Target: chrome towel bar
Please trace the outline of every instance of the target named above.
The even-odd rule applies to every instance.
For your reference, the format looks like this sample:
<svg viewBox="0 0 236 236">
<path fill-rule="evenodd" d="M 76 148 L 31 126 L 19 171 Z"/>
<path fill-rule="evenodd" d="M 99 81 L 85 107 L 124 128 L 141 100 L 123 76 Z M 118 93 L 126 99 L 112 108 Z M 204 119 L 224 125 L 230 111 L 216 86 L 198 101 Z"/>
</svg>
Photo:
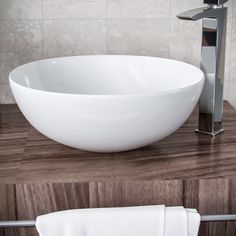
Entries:
<svg viewBox="0 0 236 236">
<path fill-rule="evenodd" d="M 3 228 L 10 227 L 35 227 L 36 221 L 34 220 L 26 220 L 22 221 L 24 220 L 20 221 L 22 220 L 19 220 L 15 221 L 0 221 L 0 228 L 5 227 Z"/>
<path fill-rule="evenodd" d="M 4 227 L 35 227 L 36 220 L 25 220 L 23 221 L 0 221 L 0 228 Z M 236 221 L 236 214 L 234 215 L 202 215 L 201 218 L 201 222 L 209 222 L 226 221 Z"/>
</svg>

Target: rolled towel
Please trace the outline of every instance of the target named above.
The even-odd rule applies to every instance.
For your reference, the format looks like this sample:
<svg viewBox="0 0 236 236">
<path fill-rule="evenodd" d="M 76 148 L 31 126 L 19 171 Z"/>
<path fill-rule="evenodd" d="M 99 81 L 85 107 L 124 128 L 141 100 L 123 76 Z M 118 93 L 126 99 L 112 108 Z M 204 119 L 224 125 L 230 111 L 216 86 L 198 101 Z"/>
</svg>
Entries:
<svg viewBox="0 0 236 236">
<path fill-rule="evenodd" d="M 186 209 L 188 217 L 188 236 L 197 236 L 198 234 L 199 229 L 200 225 L 201 218 L 199 214 L 196 209 Z"/>
<path fill-rule="evenodd" d="M 168 207 L 166 208 L 165 223 L 165 236 L 172 236 L 176 235 L 181 236 L 188 236 L 188 219 L 186 211 L 183 207 Z"/>
<path fill-rule="evenodd" d="M 128 236 L 171 236 L 175 235 L 182 236 L 197 236 L 200 222 L 200 216 L 195 209 L 185 209 L 182 207 L 166 207 L 162 204 L 157 206 L 126 207 L 122 208 L 105 208 L 72 210 L 57 212 L 37 217 L 36 222 L 36 227 L 40 236 Z"/>
<path fill-rule="evenodd" d="M 178 207 L 167 207 L 166 209 L 165 222 L 165 236 L 171 236 L 175 235 L 182 236 L 197 236 L 198 234 L 200 223 L 201 218 L 199 214 L 196 209 L 185 209 L 184 207 L 180 206 Z"/>
<path fill-rule="evenodd" d="M 40 236 L 145 236 L 163 236 L 164 229 L 165 209 L 165 205 L 160 205 L 156 206 L 133 207 L 117 208 L 109 208 L 87 209 L 83 209 L 63 211 L 40 216 L 36 220 L 36 227 Z"/>
</svg>

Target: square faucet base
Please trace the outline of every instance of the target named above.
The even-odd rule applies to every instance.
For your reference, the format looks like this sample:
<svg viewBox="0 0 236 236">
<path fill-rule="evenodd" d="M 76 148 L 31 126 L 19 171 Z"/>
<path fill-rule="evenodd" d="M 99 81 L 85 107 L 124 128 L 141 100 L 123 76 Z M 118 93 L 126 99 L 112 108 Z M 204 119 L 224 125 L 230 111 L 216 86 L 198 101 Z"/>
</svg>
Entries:
<svg viewBox="0 0 236 236">
<path fill-rule="evenodd" d="M 223 130 L 225 129 L 221 129 L 217 131 L 211 133 L 211 132 L 202 131 L 198 129 L 196 129 L 195 132 L 197 133 L 201 133 L 206 135 L 210 135 L 210 136 L 214 137 L 219 134 L 225 131 Z"/>
</svg>

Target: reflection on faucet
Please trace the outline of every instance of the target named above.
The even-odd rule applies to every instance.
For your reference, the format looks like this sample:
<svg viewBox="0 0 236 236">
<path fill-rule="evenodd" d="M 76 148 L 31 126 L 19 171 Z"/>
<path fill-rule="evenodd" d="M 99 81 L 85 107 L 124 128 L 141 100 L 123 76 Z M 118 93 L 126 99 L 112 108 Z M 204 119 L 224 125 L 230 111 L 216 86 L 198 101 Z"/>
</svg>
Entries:
<svg viewBox="0 0 236 236">
<path fill-rule="evenodd" d="M 199 132 L 213 136 L 223 131 L 222 126 L 223 102 L 223 86 L 224 78 L 225 56 L 226 27 L 227 23 L 227 8 L 222 5 L 228 0 L 205 0 L 204 3 L 209 3 L 208 7 L 206 7 L 190 10 L 182 13 L 177 16 L 179 19 L 188 20 L 196 20 L 203 19 L 202 49 L 201 62 L 201 68 L 205 74 L 205 82 L 202 94 L 200 98 L 199 107 L 199 113 L 198 132 Z"/>
</svg>

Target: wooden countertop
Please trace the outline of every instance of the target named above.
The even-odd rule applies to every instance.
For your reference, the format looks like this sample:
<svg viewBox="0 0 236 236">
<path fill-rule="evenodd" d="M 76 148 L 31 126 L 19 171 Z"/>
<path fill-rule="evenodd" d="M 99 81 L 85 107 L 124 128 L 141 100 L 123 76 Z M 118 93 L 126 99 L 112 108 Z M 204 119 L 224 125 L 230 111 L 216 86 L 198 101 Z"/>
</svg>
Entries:
<svg viewBox="0 0 236 236">
<path fill-rule="evenodd" d="M 216 178 L 221 177 L 236 176 L 236 111 L 225 101 L 224 120 L 224 133 L 211 140 L 209 136 L 194 133 L 197 123 L 197 110 L 194 111 L 192 115 L 184 125 L 176 132 L 167 138 L 147 147 L 132 151 L 113 154 L 101 154 L 82 151 L 67 147 L 50 140 L 32 128 L 22 115 L 16 105 L 1 105 L 0 128 L 0 183 L 24 183 L 47 182 L 68 182 L 130 180 L 174 179 Z"/>
</svg>

